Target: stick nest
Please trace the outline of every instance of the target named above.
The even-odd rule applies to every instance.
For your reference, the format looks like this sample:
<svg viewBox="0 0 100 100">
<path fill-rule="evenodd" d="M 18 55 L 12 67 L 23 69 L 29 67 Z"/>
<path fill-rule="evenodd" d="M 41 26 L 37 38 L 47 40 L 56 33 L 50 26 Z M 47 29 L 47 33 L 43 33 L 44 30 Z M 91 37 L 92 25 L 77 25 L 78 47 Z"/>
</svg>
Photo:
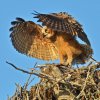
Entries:
<svg viewBox="0 0 100 100">
<path fill-rule="evenodd" d="M 85 67 L 77 68 L 70 68 L 66 66 L 62 65 L 52 64 L 45 64 L 47 65 L 36 66 L 40 68 L 40 73 L 38 73 L 40 78 L 40 82 L 31 87 L 32 88 L 28 91 L 26 88 L 25 90 L 22 86 L 20 90 L 18 88 L 17 90 L 13 97 L 12 97 L 8 100 L 100 100 L 100 70 L 96 68 L 100 68 L 100 64 L 90 65 Z M 18 98 L 18 92 L 20 96 Z M 35 70 L 32 71 L 34 71 L 33 74 L 35 73 Z"/>
</svg>

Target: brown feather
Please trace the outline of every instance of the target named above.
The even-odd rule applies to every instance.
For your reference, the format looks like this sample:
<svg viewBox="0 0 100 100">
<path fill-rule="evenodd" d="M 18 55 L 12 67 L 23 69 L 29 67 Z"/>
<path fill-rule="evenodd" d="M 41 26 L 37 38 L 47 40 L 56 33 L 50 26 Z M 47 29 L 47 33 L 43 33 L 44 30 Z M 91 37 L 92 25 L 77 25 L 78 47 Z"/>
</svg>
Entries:
<svg viewBox="0 0 100 100">
<path fill-rule="evenodd" d="M 71 36 L 75 35 L 73 36 L 78 36 L 81 40 L 85 42 L 90 46 L 91 46 L 91 45 L 87 37 L 87 36 L 83 30 L 81 25 L 72 17 L 70 17 L 72 16 L 64 12 L 59 12 L 61 13 L 57 13 L 45 14 L 41 14 L 39 13 L 35 14 L 35 18 L 41 19 L 39 20 L 43 23 L 41 24 L 44 25 L 48 27 L 49 28 L 53 29 L 57 31 L 63 31 L 67 33 L 73 35 Z M 75 30 L 73 32 L 70 30 Z M 56 23 L 57 21 L 58 23 L 59 24 Z M 49 20 L 51 21 L 48 21 Z"/>
<path fill-rule="evenodd" d="M 84 63 L 91 58 L 93 52 L 90 46 L 90 43 L 87 37 L 87 36 L 83 30 L 81 25 L 72 17 L 66 13 L 64 12 L 59 13 L 43 14 L 37 13 L 36 12 L 35 17 L 39 19 L 42 23 L 42 25 L 44 25 L 47 27 L 43 27 L 31 21 L 25 21 L 24 19 L 20 18 L 16 18 L 16 21 L 11 22 L 12 26 L 10 29 L 11 32 L 10 37 L 13 45 L 18 52 L 22 53 L 35 58 L 46 60 L 51 60 L 60 59 L 60 63 L 65 63 L 70 65 L 74 63 L 78 64 L 78 63 L 82 64 Z M 87 45 L 81 44 L 76 40 L 75 36 L 77 36 L 85 42 L 87 43 Z"/>
<path fill-rule="evenodd" d="M 14 29 L 12 29 L 12 33 L 10 35 L 13 46 L 15 47 L 18 52 L 19 50 L 19 52 L 27 55 L 33 57 L 45 60 L 51 60 L 58 59 L 58 52 L 56 48 L 55 50 L 55 46 L 50 40 L 46 39 L 43 39 L 41 32 L 42 27 L 41 27 L 34 23 L 30 21 L 26 22 L 24 22 L 19 24 L 15 26 L 14 25 Z"/>
</svg>

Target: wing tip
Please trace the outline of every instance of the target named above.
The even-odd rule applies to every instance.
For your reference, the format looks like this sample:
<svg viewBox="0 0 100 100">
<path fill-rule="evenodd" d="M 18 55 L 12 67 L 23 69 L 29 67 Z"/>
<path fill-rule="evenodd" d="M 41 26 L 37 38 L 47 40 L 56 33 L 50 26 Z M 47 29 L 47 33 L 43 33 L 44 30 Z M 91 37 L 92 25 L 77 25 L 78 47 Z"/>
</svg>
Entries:
<svg viewBox="0 0 100 100">
<path fill-rule="evenodd" d="M 22 18 L 18 17 L 16 17 L 16 20 L 19 22 L 24 22 L 26 21 Z"/>
</svg>

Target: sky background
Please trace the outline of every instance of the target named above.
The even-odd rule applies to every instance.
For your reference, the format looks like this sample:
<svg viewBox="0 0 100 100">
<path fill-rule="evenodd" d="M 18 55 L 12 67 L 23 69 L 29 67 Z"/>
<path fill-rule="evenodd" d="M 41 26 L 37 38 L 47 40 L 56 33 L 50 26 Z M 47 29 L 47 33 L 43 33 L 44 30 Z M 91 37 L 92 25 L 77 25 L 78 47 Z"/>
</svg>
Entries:
<svg viewBox="0 0 100 100">
<path fill-rule="evenodd" d="M 16 17 L 21 17 L 25 19 L 26 20 L 31 20 L 35 22 L 36 22 L 36 19 L 33 19 L 33 15 L 30 13 L 33 13 L 33 10 L 35 10 L 41 13 L 63 12 L 67 12 L 70 14 L 82 24 L 85 32 L 87 33 L 88 37 L 89 38 L 92 45 L 93 51 L 94 49 L 94 53 L 93 57 L 98 61 L 100 61 L 100 0 L 0 0 L 0 100 L 7 100 L 7 95 L 12 96 L 15 91 L 16 88 L 15 83 L 19 83 L 23 86 L 29 76 L 29 75 L 26 74 L 16 70 L 11 67 L 10 65 L 6 64 L 6 61 L 8 61 L 23 69 L 28 70 L 33 67 L 36 62 L 39 64 L 42 64 L 46 62 L 32 58 L 30 58 L 24 55 L 17 52 L 13 47 L 10 40 L 9 36 L 10 34 L 9 29 L 11 26 L 10 22 L 14 20 L 15 20 Z M 33 82 L 29 85 L 31 86 L 36 83 L 38 82 L 38 78 L 34 76 L 31 76 L 35 78 Z"/>
</svg>

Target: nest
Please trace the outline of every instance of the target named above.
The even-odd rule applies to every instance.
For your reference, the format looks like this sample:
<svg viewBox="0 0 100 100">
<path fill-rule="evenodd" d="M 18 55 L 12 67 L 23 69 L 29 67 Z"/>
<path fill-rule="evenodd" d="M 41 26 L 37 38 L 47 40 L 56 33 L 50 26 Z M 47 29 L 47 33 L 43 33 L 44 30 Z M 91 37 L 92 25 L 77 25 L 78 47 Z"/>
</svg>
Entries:
<svg viewBox="0 0 100 100">
<path fill-rule="evenodd" d="M 9 99 L 10 100 L 100 100 L 100 70 L 96 68 L 100 68 L 100 66 L 99 64 L 91 65 L 85 67 L 77 68 L 69 68 L 68 66 L 53 64 L 45 64 L 47 65 L 36 66 L 40 68 L 40 73 L 36 74 L 40 77 L 40 81 L 39 83 L 32 86 L 29 91 L 28 91 L 20 86 L 20 89 L 21 87 L 19 94 L 17 93 L 19 91 L 17 88 L 17 91 L 14 96 Z M 33 75 L 35 72 L 35 76 L 36 75 L 35 71 L 33 71 Z M 17 94 L 15 99 L 15 95 L 16 94 Z M 19 95 L 19 98 L 18 96 Z"/>
</svg>

